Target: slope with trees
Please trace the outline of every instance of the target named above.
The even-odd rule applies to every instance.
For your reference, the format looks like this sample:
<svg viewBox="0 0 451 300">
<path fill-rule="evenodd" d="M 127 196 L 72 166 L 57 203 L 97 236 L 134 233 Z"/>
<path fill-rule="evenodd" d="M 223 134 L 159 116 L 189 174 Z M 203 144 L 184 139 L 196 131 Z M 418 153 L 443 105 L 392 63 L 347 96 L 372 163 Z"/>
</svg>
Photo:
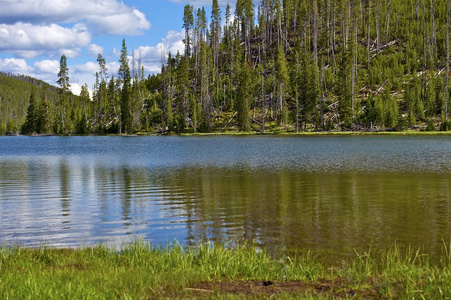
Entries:
<svg viewBox="0 0 451 300">
<path fill-rule="evenodd" d="M 68 108 L 64 98 L 64 87 L 61 83 L 60 101 L 50 101 L 54 133 L 87 133 L 184 132 L 238 130 L 245 131 L 264 131 L 387 130 L 404 130 L 408 128 L 449 129 L 449 0 L 261 0 L 257 5 L 251 0 L 239 0 L 226 6 L 225 11 L 213 0 L 210 14 L 204 9 L 186 5 L 183 16 L 185 50 L 181 53 L 169 53 L 160 73 L 144 78 L 140 59 L 136 70 L 134 51 L 131 63 L 123 40 L 118 78 L 107 78 L 104 59 L 98 55 L 99 70 L 92 101 L 84 88 L 84 93 Z M 6 109 L 11 119 L 19 120 L 27 130 L 23 105 L 18 113 L 12 108 Z M 57 122 L 58 114 L 64 117 Z"/>
</svg>

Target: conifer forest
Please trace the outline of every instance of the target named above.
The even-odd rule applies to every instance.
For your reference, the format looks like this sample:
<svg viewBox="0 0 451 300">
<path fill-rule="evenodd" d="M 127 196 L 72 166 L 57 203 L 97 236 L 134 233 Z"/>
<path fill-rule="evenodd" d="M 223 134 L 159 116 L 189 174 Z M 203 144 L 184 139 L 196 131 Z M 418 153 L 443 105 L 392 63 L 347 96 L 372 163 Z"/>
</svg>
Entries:
<svg viewBox="0 0 451 300">
<path fill-rule="evenodd" d="M 450 125 L 449 98 L 449 52 L 450 0 L 239 0 L 224 7 L 219 7 L 218 0 L 213 0 L 210 11 L 187 4 L 183 13 L 184 51 L 165 55 L 160 73 L 147 76 L 139 58 L 129 52 L 124 38 L 121 49 L 120 66 L 116 76 L 108 76 L 105 59 L 99 53 L 97 78 L 91 98 L 86 84 L 79 96 L 73 96 L 69 89 L 70 73 L 65 55 L 61 57 L 58 76 L 55 80 L 59 87 L 52 86 L 31 78 L 9 74 L 0 74 L 0 133 L 43 134 L 103 134 L 223 132 L 228 131 L 258 132 L 355 131 L 448 130 Z"/>
</svg>

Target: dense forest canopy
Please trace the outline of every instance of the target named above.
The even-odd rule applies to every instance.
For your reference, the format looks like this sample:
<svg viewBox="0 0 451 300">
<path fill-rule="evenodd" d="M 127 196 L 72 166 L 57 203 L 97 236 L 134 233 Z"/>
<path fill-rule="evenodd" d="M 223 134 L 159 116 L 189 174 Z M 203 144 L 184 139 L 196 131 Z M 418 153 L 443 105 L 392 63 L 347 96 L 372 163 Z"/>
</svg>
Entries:
<svg viewBox="0 0 451 300">
<path fill-rule="evenodd" d="M 23 88 L 24 83 L 7 83 L 11 76 L 0 75 L 0 132 L 80 134 L 95 133 L 175 132 L 218 131 L 230 130 L 270 132 L 280 130 L 296 131 L 351 130 L 404 130 L 408 128 L 449 129 L 449 0 L 260 0 L 257 6 L 252 0 L 239 0 L 222 10 L 217 0 L 213 0 L 210 12 L 186 4 L 182 17 L 185 34 L 183 53 L 170 53 L 160 72 L 145 79 L 141 59 L 129 58 L 125 40 L 123 41 L 117 78 L 108 78 L 105 60 L 99 53 L 98 60 L 99 69 L 92 99 L 90 99 L 87 86 L 83 87 L 81 95 L 77 98 L 68 91 L 69 73 L 65 57 L 60 57 L 59 90 L 49 87 L 32 92 L 30 87 Z"/>
</svg>

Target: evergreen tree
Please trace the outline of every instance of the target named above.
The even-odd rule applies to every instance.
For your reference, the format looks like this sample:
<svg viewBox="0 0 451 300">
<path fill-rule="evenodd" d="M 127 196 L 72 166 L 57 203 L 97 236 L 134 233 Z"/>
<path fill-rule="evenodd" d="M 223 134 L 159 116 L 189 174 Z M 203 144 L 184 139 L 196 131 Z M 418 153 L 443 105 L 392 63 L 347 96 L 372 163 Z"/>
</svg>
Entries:
<svg viewBox="0 0 451 300">
<path fill-rule="evenodd" d="M 77 130 L 79 134 L 85 134 L 89 132 L 89 128 L 87 118 L 87 113 L 86 108 L 89 104 L 90 100 L 89 90 L 86 84 L 82 86 L 80 94 L 80 100 L 82 104 L 81 118 L 80 119 L 78 126 L 78 130 Z"/>
<path fill-rule="evenodd" d="M 176 85 L 177 85 L 177 91 L 179 95 L 178 107 L 179 113 L 178 127 L 180 131 L 184 130 L 186 120 L 188 119 L 189 101 L 189 97 L 191 93 L 188 67 L 187 60 L 181 58 L 178 67 L 178 73 Z M 180 128 L 183 127 L 183 129 Z"/>
<path fill-rule="evenodd" d="M 239 72 L 239 78 L 238 83 L 236 103 L 236 107 L 238 123 L 239 130 L 246 132 L 250 130 L 250 116 L 249 111 L 251 98 L 253 89 L 252 85 L 251 76 L 251 71 L 247 61 L 243 59 Z"/>
<path fill-rule="evenodd" d="M 44 98 L 41 104 L 39 110 L 39 128 L 38 133 L 43 134 L 47 134 L 51 133 L 51 122 L 52 124 L 51 117 L 51 105 L 49 101 L 47 100 L 45 95 L 44 94 Z"/>
<path fill-rule="evenodd" d="M 174 131 L 173 103 L 174 90 L 173 81 L 173 68 L 175 68 L 175 63 L 172 57 L 171 52 L 168 55 L 168 61 L 166 66 L 163 66 L 162 72 L 163 74 L 163 89 L 164 93 L 163 98 L 164 98 L 163 102 L 163 112 L 164 110 L 163 119 L 163 124 L 167 131 Z"/>
<path fill-rule="evenodd" d="M 286 58 L 285 53 L 282 46 L 279 46 L 276 62 L 276 68 L 275 66 L 276 71 L 277 85 L 277 97 L 278 105 L 277 105 L 279 117 L 279 124 L 284 124 L 285 127 L 287 127 L 288 117 L 288 111 L 286 98 L 286 94 L 285 94 L 288 89 L 289 84 L 289 80 L 290 80 L 288 71 Z"/>
<path fill-rule="evenodd" d="M 384 112 L 384 118 L 383 123 L 385 127 L 391 128 L 395 128 L 397 124 L 399 114 L 398 110 L 398 106 L 396 100 L 391 96 L 389 88 L 386 88 L 382 96 L 382 104 Z"/>
<path fill-rule="evenodd" d="M 191 31 L 193 27 L 194 24 L 193 7 L 192 5 L 187 4 L 184 8 L 183 24 L 183 28 L 185 28 L 185 38 L 183 42 L 184 42 L 185 46 L 185 56 L 188 62 L 191 55 Z"/>
<path fill-rule="evenodd" d="M 57 83 L 59 84 L 63 94 L 65 94 L 69 93 L 70 84 L 69 83 L 69 70 L 67 66 L 67 59 L 65 55 L 63 54 L 60 59 L 60 69 L 58 75 L 58 79 Z"/>
<path fill-rule="evenodd" d="M 57 82 L 60 86 L 61 90 L 60 90 L 59 113 L 59 119 L 55 122 L 59 122 L 55 126 L 58 130 L 55 132 L 67 134 L 71 132 L 70 113 L 70 106 L 68 96 L 70 86 L 69 81 L 69 70 L 67 66 L 67 57 L 63 54 L 60 60 L 60 69 L 58 75 L 58 80 Z"/>
<path fill-rule="evenodd" d="M 119 133 L 129 133 L 132 129 L 132 117 L 130 104 L 131 92 L 131 77 L 128 57 L 126 44 L 123 38 L 122 44 L 122 48 L 119 63 L 120 61 L 120 67 L 118 73 L 120 77 L 122 82 L 122 86 L 120 108 L 120 129 Z"/>
<path fill-rule="evenodd" d="M 351 80 L 352 76 L 351 71 L 351 55 L 350 51 L 344 50 L 343 51 L 341 59 L 340 68 L 338 75 L 338 88 L 337 92 L 339 101 L 339 110 L 341 126 L 345 128 L 349 128 L 351 126 L 353 118 L 352 103 L 352 96 L 353 94 Z"/>
<path fill-rule="evenodd" d="M 33 86 L 29 100 L 29 105 L 27 111 L 26 119 L 23 125 L 22 126 L 22 133 L 25 134 L 30 134 L 37 133 L 39 130 L 39 126 L 38 128 L 39 122 L 39 105 L 36 94 L 36 88 L 34 87 Z"/>
</svg>

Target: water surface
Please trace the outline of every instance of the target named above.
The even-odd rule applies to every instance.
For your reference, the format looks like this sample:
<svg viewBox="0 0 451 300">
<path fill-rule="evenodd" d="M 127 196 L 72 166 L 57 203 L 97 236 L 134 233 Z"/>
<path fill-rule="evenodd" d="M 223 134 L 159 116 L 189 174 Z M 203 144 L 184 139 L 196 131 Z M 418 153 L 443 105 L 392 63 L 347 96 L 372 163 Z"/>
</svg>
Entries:
<svg viewBox="0 0 451 300">
<path fill-rule="evenodd" d="M 438 251 L 451 236 L 451 136 L 389 137 L 385 136 L 343 137 L 220 137 L 0 137 L 0 243 L 9 245 L 38 246 L 42 243 L 53 246 L 75 247 L 103 242 L 121 243 L 137 236 L 162 245 L 177 240 L 185 245 L 211 240 L 228 242 L 250 240 L 278 253 L 312 250 L 339 255 L 347 255 L 355 249 L 386 248 L 395 242 L 424 248 L 430 252 Z"/>
</svg>

